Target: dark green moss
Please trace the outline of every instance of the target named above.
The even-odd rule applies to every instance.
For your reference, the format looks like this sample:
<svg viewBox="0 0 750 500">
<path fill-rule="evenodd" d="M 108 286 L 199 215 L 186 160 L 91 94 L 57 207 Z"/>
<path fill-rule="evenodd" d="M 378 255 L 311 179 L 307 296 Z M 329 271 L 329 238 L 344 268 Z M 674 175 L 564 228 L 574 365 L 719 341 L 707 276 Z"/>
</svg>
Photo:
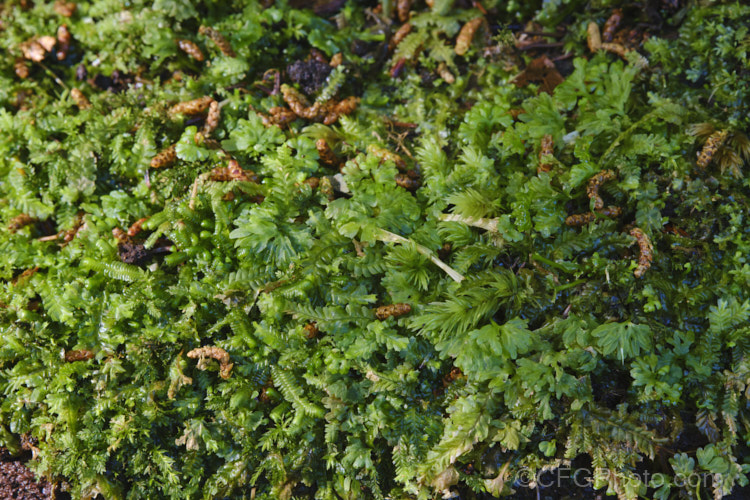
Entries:
<svg viewBox="0 0 750 500">
<path fill-rule="evenodd" d="M 508 494 L 519 471 L 542 471 L 584 455 L 602 472 L 593 485 L 625 498 L 721 497 L 747 481 L 747 385 L 750 379 L 750 255 L 748 162 L 749 8 L 736 3 L 648 2 L 644 10 L 625 5 L 623 43 L 632 43 L 626 62 L 608 51 L 589 52 L 584 34 L 590 21 L 602 25 L 618 2 L 477 3 L 443 0 L 412 5 L 412 31 L 394 48 L 388 42 L 401 24 L 378 16 L 375 2 L 316 2 L 310 11 L 288 2 L 120 2 L 80 3 L 71 18 L 63 18 L 51 3 L 10 2 L 3 6 L 0 43 L 7 55 L 0 64 L 0 214 L 7 229 L 0 234 L 0 392 L 0 446 L 19 451 L 19 436 L 38 438 L 36 472 L 69 482 L 72 496 L 118 498 L 434 498 L 448 492 Z M 283 70 L 310 57 L 313 51 L 343 60 L 311 99 L 308 118 L 293 117 L 284 127 L 266 126 L 292 80 Z M 219 126 L 201 141 L 204 115 L 170 116 L 171 105 L 209 95 L 222 105 Z M 73 37 L 67 53 L 24 62 L 23 46 L 55 32 L 64 23 Z M 617 175 L 599 188 L 604 204 L 622 209 L 603 216 L 586 194 L 588 179 L 607 168 Z M 233 363 L 229 377 L 214 360 L 197 361 L 187 353 L 203 345 L 225 349 Z M 453 45 L 464 23 L 485 16 L 467 54 L 456 56 Z M 327 124 L 313 110 L 352 96 L 360 103 Z M 533 14 L 528 31 L 549 33 L 519 50 L 510 43 Z M 223 56 L 220 45 L 198 32 L 209 25 L 224 35 L 237 57 Z M 150 168 L 153 156 L 175 143 L 177 159 L 169 168 Z M 377 320 L 376 306 L 409 303 L 410 314 Z M 177 48 L 176 39 L 194 40 L 207 57 L 200 63 Z M 518 74 L 542 53 L 550 60 L 544 77 Z M 716 480 L 696 490 L 679 483 L 689 474 Z M 705 169 L 695 163 L 706 142 L 718 145 Z M 344 166 L 323 159 L 316 143 L 323 138 Z M 138 235 L 113 237 L 143 217 L 150 217 Z M 591 212 L 593 220 L 577 228 L 566 225 L 566 217 Z M 70 350 L 93 350 L 94 359 L 65 362 Z M 229 156 L 243 169 L 227 182 Z M 539 155 L 544 136 L 554 141 L 553 153 Z M 74 87 L 88 97 L 90 108 L 70 96 Z M 664 481 L 643 484 L 644 470 Z"/>
</svg>

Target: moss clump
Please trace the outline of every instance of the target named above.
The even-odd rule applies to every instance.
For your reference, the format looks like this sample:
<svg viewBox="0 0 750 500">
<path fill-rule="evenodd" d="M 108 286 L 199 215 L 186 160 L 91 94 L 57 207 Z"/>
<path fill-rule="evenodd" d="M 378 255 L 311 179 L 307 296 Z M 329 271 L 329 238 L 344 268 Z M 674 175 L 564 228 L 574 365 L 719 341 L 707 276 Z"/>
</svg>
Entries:
<svg viewBox="0 0 750 500">
<path fill-rule="evenodd" d="M 0 447 L 33 446 L 35 472 L 66 483 L 74 498 L 432 498 L 447 492 L 509 494 L 517 472 L 550 469 L 587 454 L 596 470 L 594 485 L 622 498 L 675 498 L 689 491 L 719 498 L 747 481 L 750 284 L 747 168 L 749 8 L 735 3 L 699 6 L 663 1 L 635 11 L 623 3 L 620 24 L 609 21 L 606 42 L 586 41 L 620 2 L 584 11 L 581 1 L 545 2 L 528 26 L 511 23 L 532 13 L 500 1 L 404 3 L 318 2 L 305 11 L 298 2 L 97 1 L 75 5 L 20 1 L 3 4 L 0 42 L 7 55 L 0 64 L 0 212 L 6 228 L 0 235 L 0 392 Z M 298 90 L 286 69 L 305 64 L 318 69 Z M 696 489 L 685 477 L 712 477 Z"/>
</svg>

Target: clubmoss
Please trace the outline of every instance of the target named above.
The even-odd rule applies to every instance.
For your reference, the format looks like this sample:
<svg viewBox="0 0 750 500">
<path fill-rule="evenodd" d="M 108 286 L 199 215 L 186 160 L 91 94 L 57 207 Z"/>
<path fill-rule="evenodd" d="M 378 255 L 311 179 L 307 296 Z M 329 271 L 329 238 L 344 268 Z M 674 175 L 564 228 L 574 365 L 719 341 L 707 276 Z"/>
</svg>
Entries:
<svg viewBox="0 0 750 500">
<path fill-rule="evenodd" d="M 447 493 L 508 495 L 520 470 L 535 474 L 587 454 L 597 472 L 594 485 L 622 498 L 674 498 L 695 493 L 719 498 L 747 483 L 750 364 L 750 255 L 748 161 L 749 7 L 729 2 L 649 2 L 648 10 L 614 2 L 498 2 L 316 2 L 306 10 L 297 2 L 97 1 L 75 5 L 20 1 L 2 5 L 0 81 L 0 251 L 0 445 L 17 452 L 21 436 L 37 438 L 35 472 L 64 483 L 75 498 L 434 498 Z M 617 50 L 586 43 L 589 24 L 601 28 L 619 5 L 622 23 L 609 31 Z M 334 65 L 324 83 L 291 80 L 285 69 Z M 690 474 L 713 479 L 697 489 L 684 481 Z M 393 44 L 405 13 L 412 28 Z"/>
</svg>

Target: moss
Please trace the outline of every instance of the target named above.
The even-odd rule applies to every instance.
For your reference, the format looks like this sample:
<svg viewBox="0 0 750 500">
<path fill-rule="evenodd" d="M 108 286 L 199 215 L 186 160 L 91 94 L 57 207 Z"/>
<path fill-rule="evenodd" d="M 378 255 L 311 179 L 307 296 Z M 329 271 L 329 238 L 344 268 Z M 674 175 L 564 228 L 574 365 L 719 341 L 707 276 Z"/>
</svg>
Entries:
<svg viewBox="0 0 750 500">
<path fill-rule="evenodd" d="M 519 471 L 542 472 L 587 454 L 597 472 L 594 485 L 622 498 L 673 498 L 696 492 L 718 498 L 747 483 L 747 385 L 750 372 L 748 186 L 748 8 L 737 3 L 650 2 L 645 10 L 622 4 L 623 18 L 609 45 L 586 43 L 593 22 L 600 29 L 619 2 L 555 2 L 535 3 L 436 1 L 411 4 L 410 31 L 397 44 L 389 42 L 400 26 L 394 2 L 317 2 L 307 11 L 294 2 L 98 1 L 76 5 L 16 2 L 4 4 L 0 44 L 9 56 L 0 63 L 0 212 L 5 228 L 0 235 L 0 392 L 0 445 L 15 450 L 20 435 L 38 439 L 35 472 L 68 483 L 74 498 L 433 498 L 449 492 L 509 494 Z M 691 474 L 714 479 L 695 490 L 681 481 Z M 476 28 L 470 43 L 455 41 L 467 23 Z"/>
</svg>

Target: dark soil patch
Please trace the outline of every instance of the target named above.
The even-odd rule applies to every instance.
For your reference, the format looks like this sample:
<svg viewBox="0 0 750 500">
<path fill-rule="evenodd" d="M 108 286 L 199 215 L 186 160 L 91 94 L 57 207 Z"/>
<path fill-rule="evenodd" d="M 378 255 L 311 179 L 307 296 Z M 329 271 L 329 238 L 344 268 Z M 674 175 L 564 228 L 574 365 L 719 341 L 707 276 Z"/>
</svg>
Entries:
<svg viewBox="0 0 750 500">
<path fill-rule="evenodd" d="M 53 486 L 45 479 L 37 481 L 32 471 L 24 465 L 24 461 L 31 457 L 26 455 L 18 457 L 12 457 L 5 448 L 0 448 L 0 499 L 7 500 L 46 500 L 52 498 Z"/>
<path fill-rule="evenodd" d="M 292 81 L 300 85 L 301 89 L 305 94 L 310 95 L 319 90 L 325 83 L 332 69 L 329 65 L 314 59 L 307 61 L 296 61 L 287 67 L 287 74 Z"/>
</svg>

